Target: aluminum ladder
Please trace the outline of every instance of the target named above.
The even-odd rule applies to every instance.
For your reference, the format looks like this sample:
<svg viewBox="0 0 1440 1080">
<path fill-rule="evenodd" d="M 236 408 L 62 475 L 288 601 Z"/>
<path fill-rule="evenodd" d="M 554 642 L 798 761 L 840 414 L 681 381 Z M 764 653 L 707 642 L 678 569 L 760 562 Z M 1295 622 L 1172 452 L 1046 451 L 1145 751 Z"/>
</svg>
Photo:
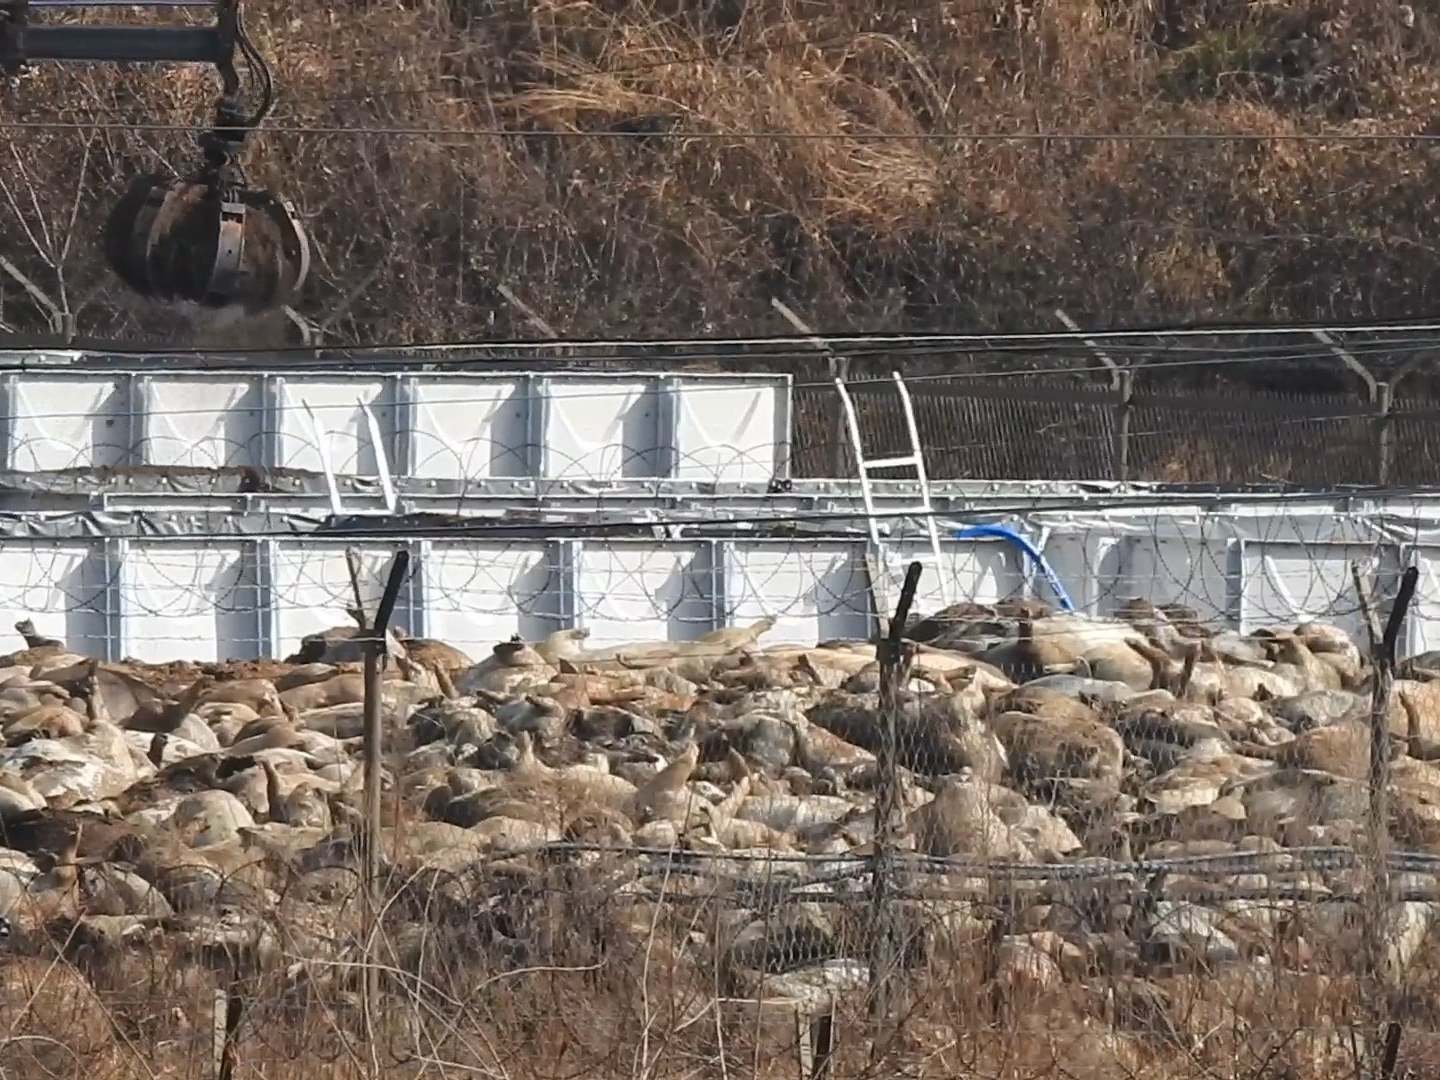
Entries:
<svg viewBox="0 0 1440 1080">
<path fill-rule="evenodd" d="M 923 520 L 931 552 L 918 560 L 933 572 L 941 607 L 949 603 L 948 575 L 942 559 L 940 535 L 932 505 L 927 471 L 912 402 L 907 386 L 899 372 L 891 373 L 901 405 L 911 446 L 911 454 L 873 459 L 865 458 L 857 414 L 844 379 L 836 376 L 834 383 L 842 405 L 858 472 L 871 545 L 871 590 L 881 634 L 888 632 L 888 621 L 898 599 L 898 583 L 904 575 L 899 556 L 882 531 L 877 515 L 870 473 L 875 470 L 911 468 L 919 488 L 919 502 L 913 506 L 887 510 L 887 514 L 914 515 Z"/>
</svg>

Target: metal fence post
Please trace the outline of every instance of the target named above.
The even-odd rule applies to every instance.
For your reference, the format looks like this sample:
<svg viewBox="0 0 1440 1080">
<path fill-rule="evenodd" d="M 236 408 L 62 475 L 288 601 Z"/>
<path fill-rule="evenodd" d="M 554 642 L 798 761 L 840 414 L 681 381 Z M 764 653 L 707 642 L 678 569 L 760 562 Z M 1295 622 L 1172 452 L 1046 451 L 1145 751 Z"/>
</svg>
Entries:
<svg viewBox="0 0 1440 1080">
<path fill-rule="evenodd" d="M 1115 386 L 1119 399 L 1116 408 L 1113 461 L 1114 465 L 1114 480 L 1121 482 L 1129 480 L 1130 431 L 1132 422 L 1134 374 L 1129 368 L 1123 368 L 1116 373 Z"/>
<path fill-rule="evenodd" d="M 1390 383 L 1378 380 L 1353 354 L 1327 332 L 1322 330 L 1315 330 L 1310 332 L 1315 339 L 1329 347 L 1331 351 L 1343 364 L 1360 378 L 1365 386 L 1374 417 L 1374 433 L 1373 454 L 1375 483 L 1380 487 L 1388 483 L 1389 469 L 1390 417 L 1392 398 L 1392 387 Z"/>
<path fill-rule="evenodd" d="M 1375 412 L 1375 482 L 1377 486 L 1386 487 L 1390 483 L 1391 449 L 1393 434 L 1392 412 L 1393 398 L 1392 384 L 1387 381 L 1377 381 L 1372 388 L 1372 401 Z"/>
<path fill-rule="evenodd" d="M 1133 410 L 1133 394 L 1134 374 L 1132 370 L 1117 363 L 1094 338 L 1082 337 L 1082 341 L 1109 371 L 1112 390 L 1116 393 L 1114 430 L 1112 448 L 1112 479 L 1122 483 L 1129 478 L 1130 429 Z M 1083 333 L 1081 326 L 1062 309 L 1056 308 L 1054 314 L 1071 331 L 1078 334 Z"/>
</svg>

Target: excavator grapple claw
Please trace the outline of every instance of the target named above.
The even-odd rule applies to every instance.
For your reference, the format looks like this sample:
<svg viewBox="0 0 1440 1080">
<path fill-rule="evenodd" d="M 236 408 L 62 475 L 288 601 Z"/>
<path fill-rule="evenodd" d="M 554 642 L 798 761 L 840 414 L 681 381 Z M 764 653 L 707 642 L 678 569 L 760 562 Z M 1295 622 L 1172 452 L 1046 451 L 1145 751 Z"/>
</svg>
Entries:
<svg viewBox="0 0 1440 1080">
<path fill-rule="evenodd" d="M 211 176 L 178 179 L 159 174 L 137 177 L 113 209 L 106 225 L 105 252 L 112 269 L 132 289 L 144 297 L 164 302 L 187 301 L 210 308 L 240 308 L 252 314 L 285 304 L 300 291 L 309 270 L 309 241 L 301 222 L 289 202 L 265 191 L 222 183 Z"/>
<path fill-rule="evenodd" d="M 120 278 L 140 295 L 164 302 L 188 301 L 210 308 L 240 308 L 251 314 L 284 305 L 301 290 L 308 272 L 310 242 L 292 206 L 285 200 L 245 184 L 239 162 L 247 137 L 261 125 L 274 103 L 272 71 L 246 31 L 239 0 L 133 0 L 138 7 L 213 7 L 216 21 L 208 25 L 95 25 L 75 20 L 35 21 L 30 10 L 118 6 L 117 0 L 0 0 L 0 72 L 14 72 L 30 61 L 138 63 L 159 62 L 212 64 L 220 77 L 221 93 L 215 107 L 215 126 L 198 139 L 205 165 L 187 178 L 152 174 L 135 179 L 108 217 L 104 243 L 108 262 Z"/>
</svg>

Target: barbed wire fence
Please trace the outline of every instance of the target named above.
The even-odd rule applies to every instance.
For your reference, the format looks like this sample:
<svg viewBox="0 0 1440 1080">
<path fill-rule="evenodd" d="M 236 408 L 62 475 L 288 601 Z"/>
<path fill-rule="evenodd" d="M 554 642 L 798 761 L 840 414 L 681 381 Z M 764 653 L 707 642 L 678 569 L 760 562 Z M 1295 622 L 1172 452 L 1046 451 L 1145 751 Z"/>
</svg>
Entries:
<svg viewBox="0 0 1440 1080">
<path fill-rule="evenodd" d="M 577 521 L 525 527 L 551 536 L 512 539 L 514 528 L 418 526 L 396 541 L 360 526 L 354 531 L 144 531 L 156 518 L 117 516 L 111 523 L 118 538 L 12 534 L 0 549 L 0 612 L 33 617 L 41 631 L 63 636 L 79 652 L 160 660 L 187 658 L 242 659 L 294 650 L 303 634 L 345 622 L 352 599 L 345 545 L 358 544 L 367 561 L 366 588 L 378 593 L 378 569 L 398 541 L 421 559 L 400 605 L 398 620 L 411 634 L 442 637 L 478 656 L 514 633 L 533 639 L 570 626 L 586 627 L 597 645 L 639 640 L 691 640 L 723 626 L 767 616 L 777 619 L 773 642 L 869 637 L 875 616 L 868 546 L 853 530 L 852 512 L 838 511 L 808 529 L 804 515 L 764 514 L 765 529 L 736 528 L 715 540 L 717 520 L 689 514 L 600 531 Z M 1432 567 L 1440 512 L 1427 500 L 1395 497 L 1381 507 L 1343 511 L 1331 500 L 1274 499 L 1222 510 L 1170 504 L 1157 508 L 1114 501 L 1097 508 L 1004 514 L 1018 535 L 1032 536 L 1065 585 L 1068 600 L 1089 615 L 1113 616 L 1136 598 L 1171 607 L 1206 631 L 1256 630 L 1323 618 L 1359 635 L 1363 612 L 1348 575 L 1355 561 L 1378 590 L 1392 589 L 1402 568 L 1414 562 L 1424 571 L 1405 645 L 1422 652 L 1434 635 L 1430 614 L 1440 600 Z M 948 596 L 988 605 L 1031 597 L 1056 606 L 1059 601 L 1031 562 L 1001 540 L 950 542 L 943 555 Z M 919 549 L 923 530 L 897 516 L 892 533 L 896 559 Z M 920 606 L 932 614 L 942 590 L 933 570 L 922 587 Z"/>
</svg>

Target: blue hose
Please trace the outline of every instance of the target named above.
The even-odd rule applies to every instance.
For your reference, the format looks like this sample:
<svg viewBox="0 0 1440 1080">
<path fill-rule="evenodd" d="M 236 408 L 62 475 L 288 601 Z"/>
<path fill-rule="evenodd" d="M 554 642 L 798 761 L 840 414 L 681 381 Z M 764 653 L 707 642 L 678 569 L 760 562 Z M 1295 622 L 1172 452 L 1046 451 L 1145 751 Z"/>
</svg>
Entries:
<svg viewBox="0 0 1440 1080">
<path fill-rule="evenodd" d="M 952 536 L 956 539 L 971 539 L 989 537 L 1005 540 L 1021 550 L 1040 570 L 1059 602 L 1061 609 L 1067 612 L 1074 612 L 1074 607 L 1066 591 L 1043 554 L 1022 535 L 1006 527 L 995 525 L 973 525 L 953 531 Z"/>
</svg>

